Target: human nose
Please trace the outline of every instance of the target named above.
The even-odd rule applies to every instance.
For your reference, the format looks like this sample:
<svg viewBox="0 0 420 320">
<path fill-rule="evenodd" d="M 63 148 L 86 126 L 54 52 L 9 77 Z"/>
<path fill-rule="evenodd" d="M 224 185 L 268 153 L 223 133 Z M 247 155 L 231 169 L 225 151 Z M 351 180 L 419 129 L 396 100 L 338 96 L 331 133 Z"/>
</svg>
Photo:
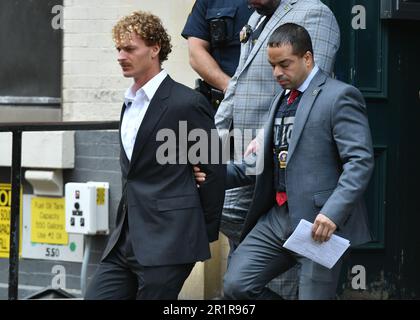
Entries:
<svg viewBox="0 0 420 320">
<path fill-rule="evenodd" d="M 283 70 L 280 66 L 275 66 L 273 69 L 273 76 L 276 78 L 282 77 L 284 75 Z"/>
<path fill-rule="evenodd" d="M 126 60 L 126 56 L 124 50 L 120 50 L 117 55 L 117 60 L 120 62 Z"/>
</svg>

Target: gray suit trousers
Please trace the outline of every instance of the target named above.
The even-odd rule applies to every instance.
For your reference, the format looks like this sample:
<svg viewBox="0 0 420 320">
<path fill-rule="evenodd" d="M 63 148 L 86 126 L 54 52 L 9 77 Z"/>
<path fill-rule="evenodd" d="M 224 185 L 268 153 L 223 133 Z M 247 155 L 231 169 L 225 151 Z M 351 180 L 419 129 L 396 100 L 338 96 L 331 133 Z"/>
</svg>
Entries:
<svg viewBox="0 0 420 320">
<path fill-rule="evenodd" d="M 280 207 L 276 205 L 266 214 L 261 217 L 256 225 L 234 252 L 224 278 L 224 294 L 227 299 L 282 299 L 279 295 L 264 286 L 277 276 L 285 272 L 298 263 L 301 267 L 299 278 L 299 300 L 330 300 L 336 298 L 336 290 L 342 263 L 342 257 L 331 270 L 282 247 L 284 243 L 292 232 L 287 205 Z"/>
</svg>

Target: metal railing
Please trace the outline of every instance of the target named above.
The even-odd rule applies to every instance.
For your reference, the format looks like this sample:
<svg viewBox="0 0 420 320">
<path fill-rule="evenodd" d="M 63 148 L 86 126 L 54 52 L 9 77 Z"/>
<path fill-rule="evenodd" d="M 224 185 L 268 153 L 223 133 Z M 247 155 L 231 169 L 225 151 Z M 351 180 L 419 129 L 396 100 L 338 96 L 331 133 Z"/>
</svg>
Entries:
<svg viewBox="0 0 420 320">
<path fill-rule="evenodd" d="M 21 169 L 22 141 L 22 132 L 45 131 L 73 131 L 82 130 L 86 131 L 101 130 L 114 130 L 119 128 L 119 121 L 109 121 L 105 122 L 58 122 L 18 123 L 0 123 L 0 132 L 12 132 L 12 151 L 11 174 L 11 190 L 10 235 L 9 262 L 9 275 L 8 300 L 18 300 L 18 284 L 19 262 L 19 232 L 20 210 Z"/>
</svg>

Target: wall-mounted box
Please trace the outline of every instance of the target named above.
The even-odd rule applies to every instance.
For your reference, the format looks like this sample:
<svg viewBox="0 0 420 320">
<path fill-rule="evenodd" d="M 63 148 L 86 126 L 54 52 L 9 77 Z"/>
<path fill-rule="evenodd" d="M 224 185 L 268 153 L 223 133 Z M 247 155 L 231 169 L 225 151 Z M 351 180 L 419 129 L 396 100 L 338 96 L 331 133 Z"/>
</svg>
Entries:
<svg viewBox="0 0 420 320">
<path fill-rule="evenodd" d="M 101 234 L 109 234 L 109 183 L 105 182 L 90 182 L 84 183 L 70 182 L 65 185 L 65 215 L 66 231 L 69 233 L 92 235 Z"/>
</svg>

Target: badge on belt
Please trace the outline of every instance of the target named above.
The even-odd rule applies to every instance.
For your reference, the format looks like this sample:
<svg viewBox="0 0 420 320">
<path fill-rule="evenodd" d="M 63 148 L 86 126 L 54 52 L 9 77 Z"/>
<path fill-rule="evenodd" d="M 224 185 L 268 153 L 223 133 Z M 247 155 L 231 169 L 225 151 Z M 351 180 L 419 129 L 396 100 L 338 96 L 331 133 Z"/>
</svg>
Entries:
<svg viewBox="0 0 420 320">
<path fill-rule="evenodd" d="M 288 151 L 280 151 L 278 155 L 279 165 L 280 169 L 286 169 L 287 163 L 287 161 Z"/>
<path fill-rule="evenodd" d="M 247 43 L 253 31 L 251 26 L 247 24 L 247 25 L 244 26 L 240 32 L 240 42 L 242 43 Z"/>
</svg>

